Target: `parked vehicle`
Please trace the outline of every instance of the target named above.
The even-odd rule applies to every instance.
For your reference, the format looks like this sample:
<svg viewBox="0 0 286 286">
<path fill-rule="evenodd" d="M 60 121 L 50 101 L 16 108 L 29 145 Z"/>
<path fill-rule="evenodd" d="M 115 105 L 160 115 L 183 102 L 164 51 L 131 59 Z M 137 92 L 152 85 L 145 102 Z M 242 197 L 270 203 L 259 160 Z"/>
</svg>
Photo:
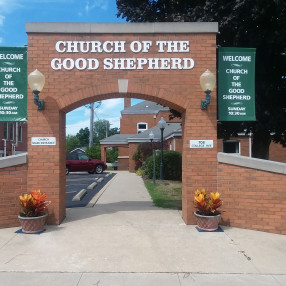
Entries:
<svg viewBox="0 0 286 286">
<path fill-rule="evenodd" d="M 71 172 L 79 172 L 86 171 L 91 174 L 95 173 L 100 174 L 105 170 L 106 170 L 107 166 L 102 160 L 93 159 L 88 156 L 88 155 L 81 153 L 67 153 L 66 156 L 66 175 L 68 175 L 70 171 Z"/>
</svg>

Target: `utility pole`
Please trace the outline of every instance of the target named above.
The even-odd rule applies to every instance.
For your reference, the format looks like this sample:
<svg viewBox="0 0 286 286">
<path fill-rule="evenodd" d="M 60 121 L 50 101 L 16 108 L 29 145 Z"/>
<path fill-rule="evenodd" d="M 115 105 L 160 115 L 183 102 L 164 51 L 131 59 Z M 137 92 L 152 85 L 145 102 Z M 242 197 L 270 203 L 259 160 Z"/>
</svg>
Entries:
<svg viewBox="0 0 286 286">
<path fill-rule="evenodd" d="M 86 108 L 90 108 L 91 112 L 90 113 L 90 120 L 89 137 L 89 147 L 90 149 L 93 145 L 93 142 L 94 120 L 95 109 L 100 107 L 102 102 L 100 101 L 95 103 L 97 104 L 94 108 L 94 103 L 92 103 L 89 105 L 85 105 Z"/>
<path fill-rule="evenodd" d="M 90 149 L 93 145 L 93 131 L 94 115 L 94 103 L 91 103 L 90 106 L 91 113 L 90 114 L 90 123 L 89 138 L 89 147 Z"/>
<path fill-rule="evenodd" d="M 109 122 L 107 120 L 106 122 L 106 134 L 105 138 L 109 137 L 108 136 L 108 126 Z"/>
</svg>

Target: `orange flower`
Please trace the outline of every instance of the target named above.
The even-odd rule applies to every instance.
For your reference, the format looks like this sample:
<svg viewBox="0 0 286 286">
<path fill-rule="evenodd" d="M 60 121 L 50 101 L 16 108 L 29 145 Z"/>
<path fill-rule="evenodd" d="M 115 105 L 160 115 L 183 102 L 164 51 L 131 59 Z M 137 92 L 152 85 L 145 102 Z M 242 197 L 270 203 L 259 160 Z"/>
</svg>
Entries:
<svg viewBox="0 0 286 286">
<path fill-rule="evenodd" d="M 219 199 L 220 195 L 218 192 L 214 193 L 213 192 L 211 193 L 210 194 L 211 199 L 215 201 L 215 200 Z"/>
<path fill-rule="evenodd" d="M 45 193 L 41 194 L 40 190 L 31 190 L 29 194 L 26 194 L 19 196 L 20 204 L 22 208 L 22 213 L 19 214 L 22 216 L 31 217 L 35 217 L 43 215 L 47 207 L 50 203 L 45 201 L 46 195 Z"/>
<path fill-rule="evenodd" d="M 220 194 L 218 192 L 214 193 L 212 191 L 209 196 L 207 195 L 206 194 L 204 189 L 200 190 L 196 190 L 194 200 L 195 207 L 197 208 L 200 214 L 205 215 L 212 215 L 216 213 L 217 213 L 217 208 L 219 208 L 222 204 L 222 202 L 220 198 Z"/>
</svg>

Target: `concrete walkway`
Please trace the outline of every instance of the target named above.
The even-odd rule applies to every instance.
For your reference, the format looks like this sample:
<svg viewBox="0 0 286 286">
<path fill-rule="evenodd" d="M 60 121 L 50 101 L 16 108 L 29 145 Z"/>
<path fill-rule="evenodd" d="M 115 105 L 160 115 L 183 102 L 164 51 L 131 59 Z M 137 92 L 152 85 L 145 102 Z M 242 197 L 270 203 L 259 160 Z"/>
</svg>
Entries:
<svg viewBox="0 0 286 286">
<path fill-rule="evenodd" d="M 60 226 L 47 226 L 46 231 L 39 235 L 16 234 L 17 228 L 0 229 L 0 285 L 10 286 L 29 285 L 53 286 L 130 285 L 142 286 L 163 285 L 229 285 L 286 285 L 286 236 L 234 228 L 223 227 L 224 232 L 198 232 L 194 225 L 186 226 L 179 212 L 174 210 L 167 210 L 154 207 L 141 178 L 132 173 L 120 171 L 107 185 L 100 195 L 93 200 L 94 206 L 68 209 L 66 218 Z"/>
</svg>

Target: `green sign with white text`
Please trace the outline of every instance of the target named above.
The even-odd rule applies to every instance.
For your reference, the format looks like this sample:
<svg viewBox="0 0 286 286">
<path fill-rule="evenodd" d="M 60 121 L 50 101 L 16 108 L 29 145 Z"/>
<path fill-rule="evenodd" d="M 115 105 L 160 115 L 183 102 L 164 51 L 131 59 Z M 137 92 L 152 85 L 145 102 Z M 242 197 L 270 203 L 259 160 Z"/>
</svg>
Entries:
<svg viewBox="0 0 286 286">
<path fill-rule="evenodd" d="M 219 48 L 218 71 L 218 121 L 256 121 L 255 110 L 255 48 Z"/>
<path fill-rule="evenodd" d="M 0 121 L 27 121 L 27 47 L 0 47 Z"/>
</svg>

